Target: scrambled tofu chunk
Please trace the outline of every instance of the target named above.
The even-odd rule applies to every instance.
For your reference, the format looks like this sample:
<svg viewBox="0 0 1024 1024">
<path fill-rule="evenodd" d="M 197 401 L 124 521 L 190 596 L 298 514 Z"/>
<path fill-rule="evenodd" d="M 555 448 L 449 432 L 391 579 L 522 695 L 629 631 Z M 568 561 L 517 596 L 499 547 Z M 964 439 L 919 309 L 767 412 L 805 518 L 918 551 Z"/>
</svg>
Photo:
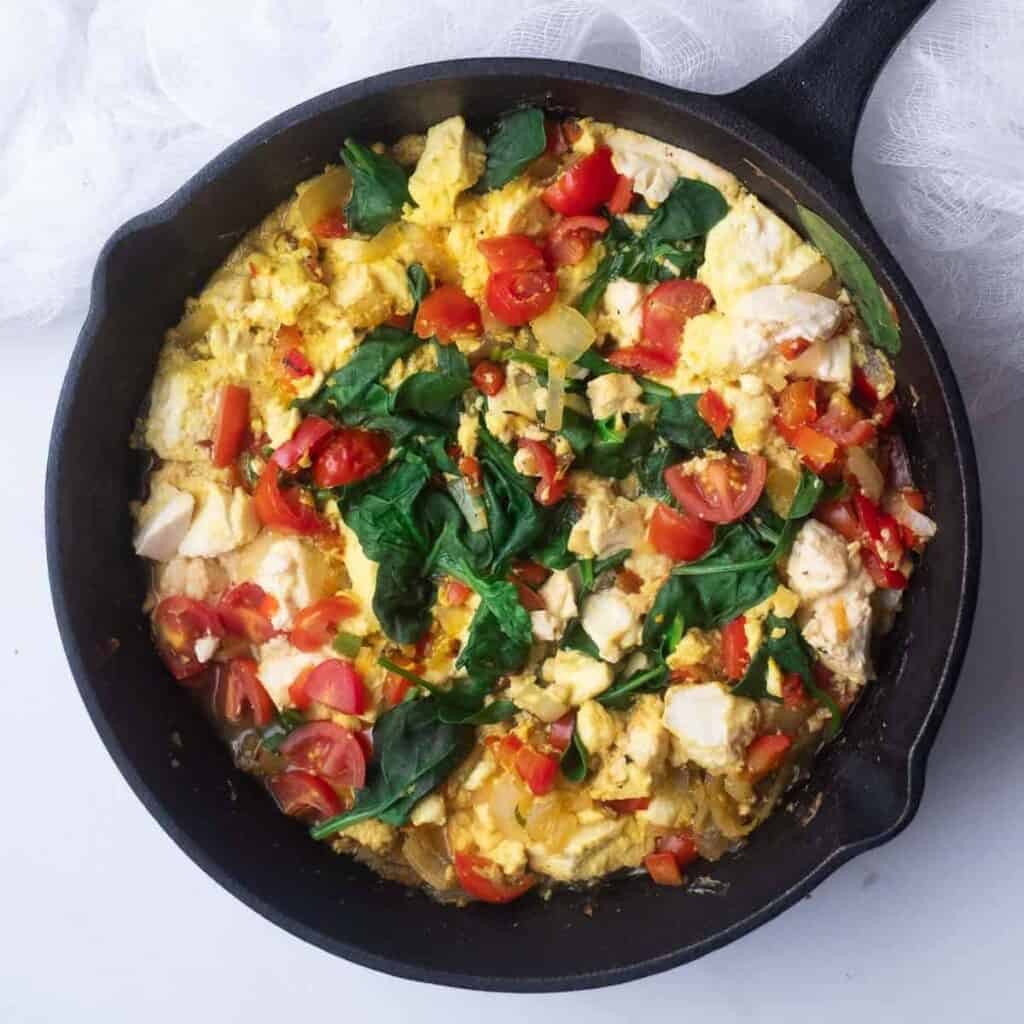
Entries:
<svg viewBox="0 0 1024 1024">
<path fill-rule="evenodd" d="M 542 679 L 554 685 L 551 687 L 566 695 L 566 702 L 573 706 L 579 706 L 603 693 L 612 683 L 612 671 L 610 666 L 579 651 L 563 649 L 557 652 L 554 657 L 547 659 L 542 666 Z"/>
<path fill-rule="evenodd" d="M 786 573 L 790 588 L 803 598 L 812 599 L 832 593 L 844 585 L 848 579 L 847 548 L 846 542 L 838 533 L 814 519 L 809 519 L 801 527 L 794 541 L 786 566 Z"/>
<path fill-rule="evenodd" d="M 760 717 L 757 704 L 752 700 L 733 696 L 718 682 L 672 686 L 666 691 L 663 718 L 666 729 L 674 736 L 674 759 L 678 764 L 690 760 L 716 775 L 742 770 L 746 749 L 756 733 Z"/>
<path fill-rule="evenodd" d="M 633 376 L 628 374 L 610 373 L 595 378 L 588 383 L 586 390 L 594 419 L 605 419 L 611 416 L 642 411 L 644 406 L 640 400 L 642 389 Z"/>
<path fill-rule="evenodd" d="M 433 126 L 428 130 L 424 149 L 409 180 L 409 192 L 417 205 L 407 213 L 407 220 L 428 225 L 445 225 L 454 218 L 456 201 L 461 193 L 475 184 L 483 172 L 485 161 L 485 150 L 483 142 L 468 130 L 462 116 L 453 116 Z"/>
<path fill-rule="evenodd" d="M 614 743 L 617 733 L 617 726 L 611 713 L 595 700 L 588 700 L 581 705 L 577 713 L 576 728 L 583 745 L 590 754 L 601 755 Z"/>
<path fill-rule="evenodd" d="M 253 539 L 259 531 L 259 522 L 256 516 L 251 497 L 240 487 L 229 489 L 209 481 L 190 481 L 187 485 L 197 504 L 190 526 L 178 545 L 178 553 L 186 557 L 214 557 L 233 550 Z"/>
<path fill-rule="evenodd" d="M 827 668 L 841 678 L 860 687 L 872 674 L 870 651 L 872 612 L 870 597 L 875 584 L 859 564 L 859 558 L 850 579 L 838 589 L 815 598 L 797 616 L 803 623 L 803 636 L 816 651 Z"/>
<path fill-rule="evenodd" d="M 644 509 L 641 504 L 622 497 L 614 496 L 608 488 L 590 494 L 583 514 L 573 527 L 568 542 L 568 550 L 585 558 L 604 558 L 621 550 L 639 547 L 645 537 L 645 524 Z"/>
<path fill-rule="evenodd" d="M 191 523 L 195 500 L 194 495 L 162 482 L 153 487 L 150 497 L 139 509 L 136 516 L 137 525 L 134 540 L 135 552 L 141 556 L 160 562 L 167 562 L 175 557 Z"/>
<path fill-rule="evenodd" d="M 639 644 L 641 636 L 641 623 L 634 603 L 629 596 L 616 588 L 594 592 L 583 604 L 582 624 L 584 629 L 594 642 L 604 660 L 614 663 L 619 661 L 625 653 Z"/>
</svg>

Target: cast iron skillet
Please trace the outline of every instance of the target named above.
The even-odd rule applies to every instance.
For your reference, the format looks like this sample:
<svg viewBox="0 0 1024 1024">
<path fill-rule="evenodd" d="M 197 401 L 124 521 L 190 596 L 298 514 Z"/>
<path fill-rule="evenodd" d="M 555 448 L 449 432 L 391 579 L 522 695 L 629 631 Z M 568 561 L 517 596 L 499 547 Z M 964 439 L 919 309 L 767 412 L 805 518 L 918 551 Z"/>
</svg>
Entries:
<svg viewBox="0 0 1024 1024">
<path fill-rule="evenodd" d="M 927 0 L 847 0 L 812 39 L 782 66 L 739 92 L 713 100 L 605 69 L 544 61 L 500 59 L 455 61 L 400 70 L 332 91 L 278 116 L 226 150 L 165 203 L 120 228 L 102 251 L 93 281 L 92 303 L 64 382 L 51 442 L 45 500 L 49 571 L 60 632 L 80 692 L 101 736 L 130 785 L 167 832 L 210 875 L 254 909 L 293 933 L 351 961 L 408 978 L 481 989 L 535 991 L 583 988 L 625 981 L 689 961 L 753 929 L 805 895 L 846 860 L 893 837 L 910 822 L 921 797 L 926 759 L 961 666 L 976 599 L 981 526 L 975 458 L 961 397 L 935 330 L 908 282 L 867 221 L 852 187 L 850 160 L 859 112 L 884 59 L 923 9 Z M 820 213 L 858 247 L 898 307 L 905 345 L 898 363 L 910 450 L 941 527 L 909 592 L 906 609 L 880 663 L 880 678 L 849 720 L 843 739 L 820 757 L 813 779 L 797 794 L 797 813 L 781 811 L 759 830 L 746 850 L 707 869 L 714 891 L 704 895 L 656 888 L 643 876 L 614 882 L 589 895 L 560 892 L 548 903 L 529 897 L 507 907 L 442 908 L 313 843 L 300 826 L 279 813 L 256 783 L 235 771 L 221 742 L 157 660 L 141 613 L 144 576 L 131 550 L 128 506 L 139 476 L 127 439 L 151 379 L 163 333 L 244 232 L 335 155 L 344 136 L 391 139 L 461 111 L 479 129 L 523 99 L 576 110 L 686 146 L 730 169 L 771 206 L 795 223 L 794 200 Z"/>
</svg>

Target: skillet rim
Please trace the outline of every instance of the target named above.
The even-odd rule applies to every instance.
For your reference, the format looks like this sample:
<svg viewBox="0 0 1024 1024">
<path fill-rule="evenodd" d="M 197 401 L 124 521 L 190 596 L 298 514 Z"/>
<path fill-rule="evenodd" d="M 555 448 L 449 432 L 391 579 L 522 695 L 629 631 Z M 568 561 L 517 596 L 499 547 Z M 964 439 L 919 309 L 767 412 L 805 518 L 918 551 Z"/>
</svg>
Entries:
<svg viewBox="0 0 1024 1024">
<path fill-rule="evenodd" d="M 220 152 L 163 202 L 123 223 L 102 247 L 92 279 L 89 308 L 72 353 L 59 396 L 49 448 L 45 488 L 45 532 L 49 581 L 59 633 L 78 689 L 90 717 L 119 771 L 159 825 L 200 868 L 237 898 L 280 927 L 322 949 L 366 967 L 411 980 L 489 991 L 543 992 L 588 989 L 641 978 L 690 961 L 727 944 L 773 918 L 813 890 L 845 862 L 888 841 L 909 825 L 921 802 L 928 755 L 955 688 L 964 659 L 976 606 L 981 560 L 981 510 L 977 461 L 963 400 L 946 352 L 912 285 L 869 222 L 858 198 L 835 184 L 795 150 L 730 106 L 729 99 L 680 90 L 628 73 L 593 65 L 528 58 L 468 58 L 410 66 L 374 76 L 317 95 L 269 119 Z M 838 213 L 848 238 L 882 268 L 918 330 L 941 393 L 959 472 L 959 500 L 963 509 L 964 550 L 955 623 L 931 701 L 899 763 L 906 765 L 906 798 L 896 817 L 882 828 L 830 847 L 812 871 L 755 911 L 702 940 L 628 965 L 560 975 L 509 976 L 472 974 L 418 966 L 376 954 L 324 934 L 283 912 L 215 863 L 179 824 L 144 780 L 101 710 L 73 627 L 63 577 L 63 553 L 57 517 L 69 413 L 83 365 L 107 311 L 107 271 L 112 254 L 124 239 L 175 219 L 209 181 L 231 174 L 239 158 L 290 126 L 362 98 L 433 80 L 511 77 L 521 78 L 526 93 L 533 78 L 553 79 L 633 93 L 670 109 L 682 109 L 780 164 L 815 197 L 822 211 Z"/>
</svg>

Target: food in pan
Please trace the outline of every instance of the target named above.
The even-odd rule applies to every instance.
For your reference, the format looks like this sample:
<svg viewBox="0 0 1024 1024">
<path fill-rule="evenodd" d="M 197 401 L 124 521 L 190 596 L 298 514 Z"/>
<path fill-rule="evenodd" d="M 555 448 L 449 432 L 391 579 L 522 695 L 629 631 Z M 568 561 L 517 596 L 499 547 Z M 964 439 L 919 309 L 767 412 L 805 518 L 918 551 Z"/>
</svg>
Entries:
<svg viewBox="0 0 1024 1024">
<path fill-rule="evenodd" d="M 590 883 L 616 872 L 645 869 L 658 884 L 682 886 L 689 864 L 732 851 L 770 814 L 873 677 L 873 643 L 890 626 L 918 556 L 936 530 L 900 439 L 892 361 L 900 346 L 895 312 L 855 251 L 812 211 L 798 210 L 805 238 L 721 168 L 692 153 L 613 125 L 519 109 L 478 138 L 458 115 L 388 146 L 346 140 L 339 164 L 303 184 L 241 242 L 168 333 L 135 443 L 154 454 L 144 497 L 134 507 L 136 549 L 152 568 L 147 606 L 157 647 L 172 675 L 202 701 L 229 741 L 238 764 L 261 778 L 283 812 L 306 821 L 313 836 L 443 900 L 505 902 L 557 883 Z"/>
</svg>

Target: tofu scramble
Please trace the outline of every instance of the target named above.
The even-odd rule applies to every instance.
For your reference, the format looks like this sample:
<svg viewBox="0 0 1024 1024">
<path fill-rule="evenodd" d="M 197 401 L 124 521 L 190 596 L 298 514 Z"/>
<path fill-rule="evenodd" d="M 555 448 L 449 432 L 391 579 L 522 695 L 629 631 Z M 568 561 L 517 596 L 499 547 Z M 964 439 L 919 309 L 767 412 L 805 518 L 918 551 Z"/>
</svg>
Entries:
<svg viewBox="0 0 1024 1024">
<path fill-rule="evenodd" d="M 305 821 L 314 837 L 444 901 L 506 902 L 557 883 L 591 883 L 617 872 L 646 869 L 655 884 L 684 886 L 687 865 L 733 851 L 772 811 L 872 678 L 872 643 L 892 622 L 917 557 L 935 531 L 899 435 L 892 363 L 900 338 L 894 311 L 858 255 L 820 217 L 799 211 L 809 242 L 724 170 L 688 151 L 593 119 L 560 120 L 528 107 L 509 114 L 478 138 L 458 115 L 388 146 L 345 140 L 339 164 L 303 184 L 242 241 L 168 333 L 135 443 L 154 455 L 144 498 L 133 505 L 136 550 L 152 570 L 147 606 L 156 645 L 173 678 L 196 693 L 230 743 L 238 765 L 260 777 L 284 813 Z"/>
</svg>

